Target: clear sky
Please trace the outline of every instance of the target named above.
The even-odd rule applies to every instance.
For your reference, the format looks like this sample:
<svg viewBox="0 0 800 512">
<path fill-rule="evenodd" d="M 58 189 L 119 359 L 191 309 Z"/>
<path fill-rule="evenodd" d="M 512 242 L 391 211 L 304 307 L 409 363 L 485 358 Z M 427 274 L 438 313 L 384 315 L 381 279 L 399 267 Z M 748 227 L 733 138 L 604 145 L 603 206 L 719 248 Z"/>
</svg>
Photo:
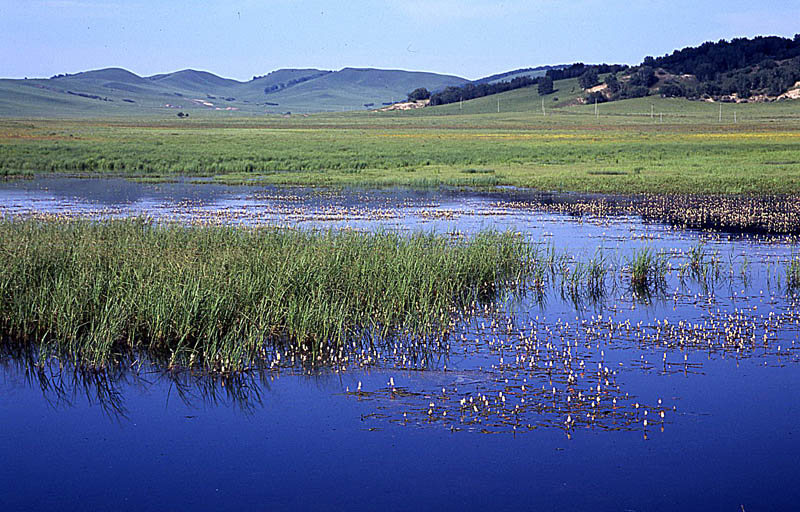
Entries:
<svg viewBox="0 0 800 512">
<path fill-rule="evenodd" d="M 123 67 L 143 76 L 193 67 L 227 77 L 246 80 L 279 68 L 294 67 L 337 69 L 349 66 L 433 71 L 475 78 L 522 67 L 573 62 L 638 64 L 646 55 L 660 55 L 685 46 L 725 38 L 761 35 L 791 36 L 800 31 L 800 0 L 663 0 L 527 0 L 402 0 L 333 2 L 317 0 L 0 0 L 0 77 L 40 77 L 106 67 Z"/>
</svg>

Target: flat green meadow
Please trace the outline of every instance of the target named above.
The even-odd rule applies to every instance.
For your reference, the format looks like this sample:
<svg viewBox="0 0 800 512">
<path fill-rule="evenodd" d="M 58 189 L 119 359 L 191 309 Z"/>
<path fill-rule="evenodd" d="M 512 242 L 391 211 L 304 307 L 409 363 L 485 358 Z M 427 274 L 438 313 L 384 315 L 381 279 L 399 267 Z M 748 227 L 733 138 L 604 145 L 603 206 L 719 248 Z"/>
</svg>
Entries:
<svg viewBox="0 0 800 512">
<path fill-rule="evenodd" d="M 202 176 L 221 182 L 316 186 L 457 186 L 490 187 L 505 185 L 565 191 L 632 193 L 696 193 L 719 194 L 800 193 L 800 100 L 762 104 L 723 104 L 720 122 L 720 104 L 657 98 L 644 98 L 605 104 L 552 107 L 545 96 L 545 113 L 541 113 L 541 98 L 528 88 L 463 103 L 403 112 L 359 112 L 286 117 L 199 113 L 188 119 L 145 117 L 93 119 L 0 119 L 0 175 L 55 173 L 117 175 L 149 180 L 171 179 L 179 175 Z"/>
</svg>

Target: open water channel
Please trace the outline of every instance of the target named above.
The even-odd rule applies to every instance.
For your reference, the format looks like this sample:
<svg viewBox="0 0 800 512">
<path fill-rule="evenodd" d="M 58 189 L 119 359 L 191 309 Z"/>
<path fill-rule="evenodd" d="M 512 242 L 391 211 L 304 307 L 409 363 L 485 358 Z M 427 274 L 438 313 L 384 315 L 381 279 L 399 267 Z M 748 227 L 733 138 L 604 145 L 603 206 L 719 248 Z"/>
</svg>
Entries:
<svg viewBox="0 0 800 512">
<path fill-rule="evenodd" d="M 800 505 L 797 471 L 800 467 L 800 323 L 793 291 L 786 286 L 786 267 L 796 251 L 794 237 L 687 230 L 625 214 L 605 215 L 601 207 L 576 216 L 570 202 L 614 203 L 615 198 L 520 191 L 342 191 L 223 186 L 193 183 L 140 184 L 116 179 L 43 178 L 0 183 L 0 214 L 97 217 L 150 216 L 156 220 L 191 223 L 270 224 L 310 229 L 427 230 L 464 237 L 483 229 L 516 230 L 547 251 L 551 248 L 584 262 L 601 252 L 610 269 L 602 294 L 569 293 L 555 275 L 544 289 L 504 293 L 492 303 L 457 321 L 455 333 L 446 344 L 425 351 L 410 343 L 380 348 L 345 365 L 303 367 L 285 358 L 277 365 L 232 378 L 171 372 L 148 365 L 96 375 L 51 365 L 39 370 L 12 354 L 0 358 L 0 507 L 4 510 L 463 510 L 492 508 L 530 510 L 796 510 Z M 671 268 L 658 292 L 645 296 L 633 292 L 625 275 L 627 258 L 644 247 L 663 253 Z M 701 251 L 711 273 L 701 277 L 690 271 L 692 251 Z"/>
</svg>

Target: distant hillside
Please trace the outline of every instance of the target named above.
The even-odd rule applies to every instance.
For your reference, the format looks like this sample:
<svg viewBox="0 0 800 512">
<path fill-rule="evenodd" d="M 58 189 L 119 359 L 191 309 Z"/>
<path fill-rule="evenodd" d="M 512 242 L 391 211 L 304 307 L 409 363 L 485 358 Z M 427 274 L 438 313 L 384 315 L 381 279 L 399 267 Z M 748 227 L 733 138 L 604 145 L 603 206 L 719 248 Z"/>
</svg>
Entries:
<svg viewBox="0 0 800 512">
<path fill-rule="evenodd" d="M 430 106 L 439 106 L 507 93 L 511 91 L 536 87 L 539 94 L 545 96 L 557 88 L 556 84 L 565 80 L 575 80 L 582 93 L 570 100 L 575 103 L 596 103 L 656 95 L 725 102 L 770 101 L 786 99 L 800 99 L 800 33 L 792 39 L 773 36 L 760 36 L 752 39 L 740 38 L 730 41 L 708 42 L 696 47 L 684 48 L 659 58 L 647 57 L 639 66 L 631 67 L 625 65 L 576 63 L 568 65 L 521 69 L 493 75 L 458 87 L 451 86 L 430 96 Z M 532 96 L 531 91 L 513 97 Z"/>
<path fill-rule="evenodd" d="M 697 47 L 689 47 L 679 50 L 675 50 L 672 54 L 657 58 L 645 58 L 643 65 L 662 68 L 669 72 L 677 74 L 693 74 L 700 80 L 714 79 L 718 74 L 762 63 L 766 60 L 783 60 L 790 59 L 800 56 L 800 33 L 792 39 L 773 36 L 760 36 L 752 39 L 742 38 L 737 38 L 730 41 L 707 42 Z"/>
<path fill-rule="evenodd" d="M 542 66 L 530 68 L 523 68 L 502 73 L 492 75 L 473 81 L 474 84 L 480 84 L 487 83 L 491 84 L 503 81 L 510 81 L 516 78 L 526 77 L 527 78 L 535 78 L 546 75 L 547 72 L 552 69 L 561 69 L 569 66 L 566 65 L 548 66 Z"/>
<path fill-rule="evenodd" d="M 691 99 L 726 101 L 771 101 L 786 98 L 800 97 L 800 33 L 792 39 L 774 36 L 734 39 L 730 41 L 707 42 L 697 47 L 687 47 L 657 58 L 646 57 L 640 65 L 618 76 L 608 76 L 602 85 L 599 80 L 588 80 L 583 84 L 591 88 L 587 97 L 588 102 L 633 98 L 656 94 L 666 97 L 685 97 Z"/>
<path fill-rule="evenodd" d="M 329 71 L 314 69 L 281 69 L 245 82 L 223 78 L 208 72 L 188 69 L 144 78 L 121 68 L 110 68 L 66 75 L 58 75 L 48 79 L 0 80 L 0 116 L 81 115 L 127 115 L 157 111 L 190 113 L 197 110 L 214 111 L 240 111 L 250 113 L 297 113 L 362 109 L 405 99 L 408 93 L 420 86 L 434 91 L 448 86 L 468 83 L 464 78 L 440 74 L 394 70 L 345 68 L 339 71 Z"/>
<path fill-rule="evenodd" d="M 268 101 L 276 102 L 281 105 L 294 104 L 305 110 L 309 110 L 320 97 L 331 106 L 330 110 L 351 110 L 355 108 L 375 108 L 398 101 L 404 101 L 409 93 L 420 86 L 430 90 L 438 90 L 448 86 L 464 84 L 468 81 L 458 77 L 429 73 L 371 69 L 345 68 L 340 71 L 323 75 L 312 80 L 304 81 L 293 86 L 268 95 Z"/>
<path fill-rule="evenodd" d="M 576 63 L 571 65 L 549 66 L 545 69 L 539 68 L 535 71 L 544 71 L 544 73 L 528 73 L 519 70 L 489 77 L 491 81 L 477 82 L 471 82 L 459 87 L 451 86 L 430 96 L 430 106 L 437 106 L 499 94 L 518 89 L 527 88 L 537 85 L 539 94 L 546 95 L 552 93 L 555 80 L 565 80 L 578 77 L 585 73 L 589 73 L 596 77 L 601 73 L 614 73 L 628 68 L 624 65 L 614 65 L 604 64 L 588 65 L 581 63 Z"/>
<path fill-rule="evenodd" d="M 541 115 L 543 109 L 548 114 L 555 109 L 560 109 L 572 105 L 577 105 L 584 92 L 575 79 L 566 79 L 553 82 L 553 88 L 550 92 L 540 91 L 539 85 L 514 89 L 468 100 L 454 102 L 414 110 L 411 115 L 424 116 L 433 116 L 459 114 L 495 114 L 499 111 L 504 114 L 515 112 L 523 112 L 528 114 Z"/>
<path fill-rule="evenodd" d="M 658 58 L 646 57 L 639 66 L 579 63 L 516 69 L 471 81 L 455 76 L 432 73 L 366 68 L 346 68 L 336 71 L 313 69 L 280 69 L 244 82 L 220 77 L 210 72 L 189 69 L 143 77 L 121 68 L 109 68 L 54 76 L 48 79 L 0 79 L 0 116 L 11 117 L 41 116 L 45 117 L 74 116 L 189 115 L 200 112 L 241 112 L 249 114 L 277 114 L 376 109 L 405 99 L 413 91 L 419 90 L 434 108 L 458 102 L 458 111 L 463 112 L 463 102 L 498 95 L 513 99 L 512 104 L 525 103 L 519 98 L 551 98 L 556 105 L 595 103 L 655 95 L 712 101 L 770 101 L 800 97 L 800 37 L 799 33 L 793 39 L 771 36 L 725 40 L 680 49 Z M 565 83 L 569 83 L 569 95 L 565 94 Z M 494 97 L 493 104 L 504 99 Z M 507 94 L 522 89 L 520 94 Z M 439 108 L 438 112 L 452 110 Z"/>
<path fill-rule="evenodd" d="M 149 80 L 163 87 L 169 87 L 203 93 L 211 91 L 221 92 L 223 90 L 232 89 L 243 84 L 241 82 L 230 79 L 222 78 L 209 72 L 186 69 L 180 71 L 148 77 Z"/>
</svg>

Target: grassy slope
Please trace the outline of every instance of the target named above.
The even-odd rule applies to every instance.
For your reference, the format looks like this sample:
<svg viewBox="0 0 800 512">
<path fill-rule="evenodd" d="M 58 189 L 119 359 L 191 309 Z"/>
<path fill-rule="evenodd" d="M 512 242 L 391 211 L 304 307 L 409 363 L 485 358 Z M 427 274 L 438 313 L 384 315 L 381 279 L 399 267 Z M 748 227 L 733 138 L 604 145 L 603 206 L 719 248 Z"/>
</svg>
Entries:
<svg viewBox="0 0 800 512">
<path fill-rule="evenodd" d="M 117 69 L 108 69 L 84 73 L 69 77 L 46 80 L 35 79 L 29 80 L 0 80 L 0 115 L 5 116 L 36 117 L 114 117 L 168 115 L 175 115 L 175 110 L 163 108 L 165 104 L 185 103 L 187 99 L 176 95 L 175 93 L 190 95 L 189 91 L 163 87 L 126 71 Z M 68 91 L 99 96 L 111 100 L 106 101 L 71 95 Z M 135 103 L 124 101 L 131 100 Z"/>
<path fill-rule="evenodd" d="M 85 98 L 38 87 L 38 81 L 29 80 L 23 85 L 6 80 L 0 80 L 0 114 L 32 118 L 36 117 L 57 118 L 96 117 L 146 116 L 175 114 L 167 109 L 160 109 L 149 95 L 133 94 L 129 92 L 120 93 L 115 102 L 108 102 Z M 120 99 L 124 97 L 138 102 L 135 108 Z M 110 91 L 95 91 L 108 95 Z"/>
<path fill-rule="evenodd" d="M 161 87 L 169 87 L 202 93 L 215 91 L 221 93 L 233 90 L 244 83 L 235 80 L 222 78 L 211 73 L 197 70 L 186 69 L 175 72 L 151 77 L 148 81 Z"/>
<path fill-rule="evenodd" d="M 554 92 L 543 97 L 538 94 L 538 88 L 533 86 L 475 99 L 461 103 L 453 103 L 412 113 L 417 116 L 436 115 L 457 115 L 488 114 L 497 113 L 499 100 L 500 106 L 500 113 L 517 113 L 530 116 L 540 116 L 542 111 L 542 99 L 544 99 L 545 113 L 573 101 L 581 95 L 583 91 L 579 87 L 576 79 L 557 81 Z"/>
<path fill-rule="evenodd" d="M 720 104 L 700 101 L 689 101 L 678 98 L 647 97 L 622 101 L 612 102 L 598 105 L 598 110 L 604 121 L 616 117 L 620 118 L 619 123 L 628 122 L 661 122 L 663 113 L 663 121 L 667 123 L 679 123 L 692 125 L 725 126 L 734 124 L 734 112 L 737 123 L 773 125 L 784 124 L 796 128 L 800 119 L 800 101 L 781 101 L 770 103 L 748 103 L 738 104 L 722 103 L 722 122 L 719 122 Z M 594 105 L 570 107 L 569 111 L 585 115 L 594 113 Z"/>
<path fill-rule="evenodd" d="M 315 105 L 322 99 L 330 110 L 352 110 L 356 108 L 363 108 L 364 104 L 374 103 L 377 108 L 384 102 L 405 100 L 407 93 L 418 87 L 425 87 L 432 90 L 467 82 L 457 77 L 427 73 L 390 70 L 370 70 L 351 68 L 345 68 L 339 72 L 326 75 L 317 79 L 299 84 L 279 92 L 268 95 L 269 101 L 280 103 L 280 108 L 272 110 L 279 111 L 290 110 L 304 112 L 310 112 L 316 109 Z"/>
<path fill-rule="evenodd" d="M 362 104 L 404 99 L 406 94 L 418 86 L 433 89 L 464 82 L 458 77 L 405 71 L 344 69 L 338 72 L 326 74 L 271 94 L 264 94 L 265 87 L 320 73 L 320 70 L 280 70 L 259 79 L 243 82 L 221 78 L 208 72 L 186 70 L 144 78 L 122 69 L 109 68 L 54 79 L 0 80 L 0 117 L 41 117 L 176 115 L 176 110 L 164 107 L 168 104 L 193 113 L 214 111 L 192 100 L 210 101 L 214 107 L 238 109 L 242 113 L 257 114 L 286 112 L 308 112 L 364 109 Z M 67 93 L 69 91 L 98 96 L 111 101 L 85 98 Z M 268 106 L 266 102 L 279 103 L 279 106 Z"/>
<path fill-rule="evenodd" d="M 237 99 L 262 105 L 266 102 L 277 103 L 272 97 L 275 93 L 265 94 L 265 88 L 281 84 L 287 84 L 291 81 L 321 75 L 324 71 L 317 69 L 282 69 L 270 73 L 267 75 L 244 83 L 235 90 Z"/>
</svg>

